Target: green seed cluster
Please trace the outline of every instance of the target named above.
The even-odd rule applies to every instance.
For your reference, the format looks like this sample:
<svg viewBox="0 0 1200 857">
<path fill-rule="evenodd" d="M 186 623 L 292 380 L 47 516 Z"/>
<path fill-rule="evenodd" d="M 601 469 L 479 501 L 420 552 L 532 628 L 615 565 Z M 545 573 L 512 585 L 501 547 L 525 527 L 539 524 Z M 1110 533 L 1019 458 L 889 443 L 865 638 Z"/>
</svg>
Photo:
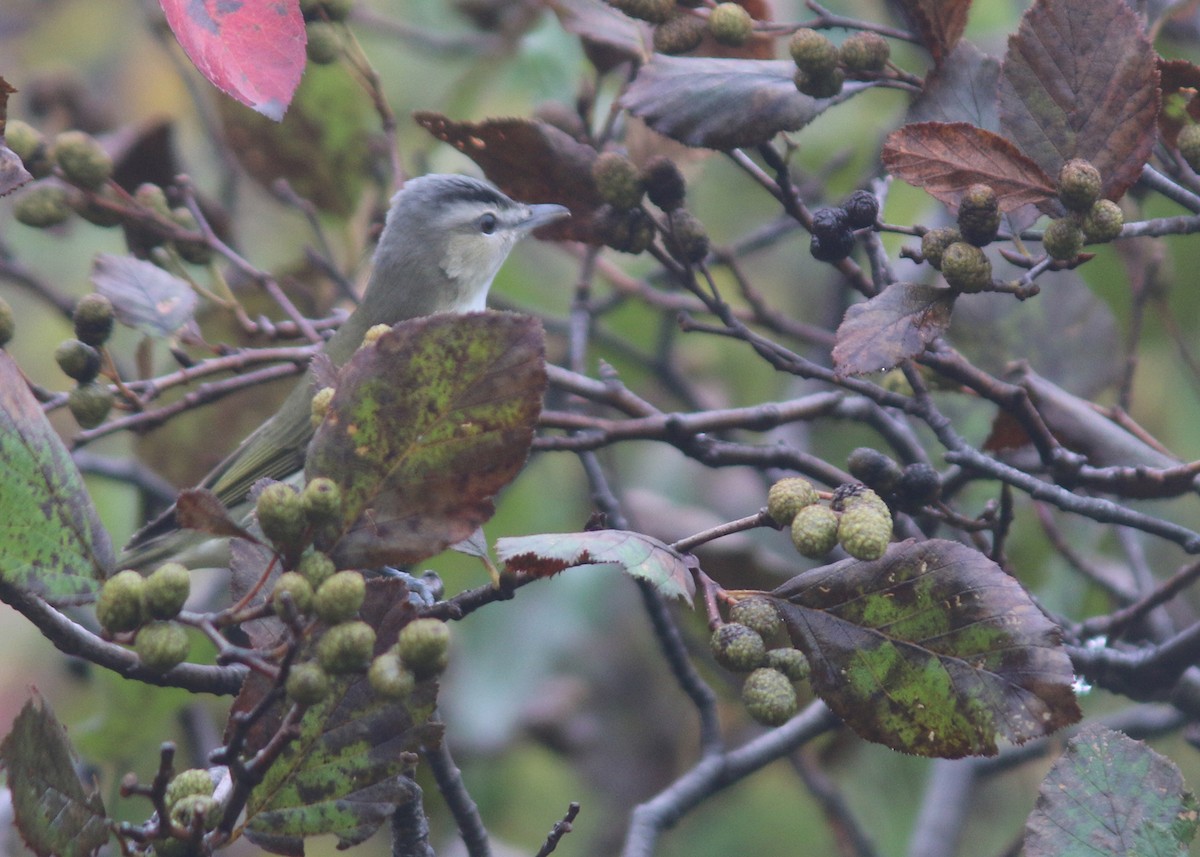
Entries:
<svg viewBox="0 0 1200 857">
<path fill-rule="evenodd" d="M 731 46 L 739 46 L 747 42 L 753 33 L 753 18 L 745 8 L 734 2 L 723 2 L 717 4 L 710 12 L 708 20 L 708 29 L 714 39 L 721 44 Z"/>
<path fill-rule="evenodd" d="M 1102 198 L 1103 184 L 1102 176 L 1095 166 L 1083 159 L 1072 159 L 1065 162 L 1059 172 L 1057 190 L 1059 199 L 1068 211 L 1066 216 L 1051 220 L 1043 233 L 1043 249 L 1051 259 L 1069 262 L 1077 258 L 1085 245 L 1107 243 L 1120 235 L 1124 222 L 1122 210 L 1115 202 Z"/>
<path fill-rule="evenodd" d="M 781 614 L 772 598 L 764 594 L 756 594 L 739 600 L 729 610 L 729 621 L 720 625 L 714 630 L 710 640 L 710 648 L 717 663 L 732 672 L 747 674 L 742 691 L 742 701 L 752 718 L 765 725 L 774 726 L 785 722 L 795 714 L 798 708 L 798 697 L 796 685 L 807 680 L 810 671 L 807 656 L 792 646 Z"/>
<path fill-rule="evenodd" d="M 944 248 L 941 255 L 941 271 L 949 286 L 959 292 L 972 293 L 980 292 L 992 283 L 992 263 L 980 248 L 965 241 L 957 241 Z"/>
<path fill-rule="evenodd" d="M 982 248 L 995 239 L 1000 223 L 1000 214 L 997 197 L 991 186 L 984 184 L 974 184 L 967 188 L 960 201 L 957 217 L 957 226 L 965 242 Z"/>
<path fill-rule="evenodd" d="M 154 672 L 165 672 L 187 659 L 190 649 L 190 639 L 184 627 L 174 620 L 179 614 L 190 592 L 190 576 L 186 568 L 177 563 L 167 562 L 145 578 L 133 570 L 121 571 L 109 578 L 100 589 L 95 606 L 97 620 L 107 635 L 136 633 L 134 648 L 143 664 Z"/>
<path fill-rule="evenodd" d="M 789 527 L 793 544 L 800 554 L 811 559 L 821 559 L 839 543 L 853 557 L 864 560 L 874 560 L 882 556 L 890 542 L 893 524 L 889 507 L 876 492 L 860 484 L 841 486 L 828 506 L 822 504 L 814 487 L 802 478 L 794 477 L 775 482 L 768 494 L 768 513 L 777 524 Z"/>
<path fill-rule="evenodd" d="M 1177 137 L 1176 144 L 1181 155 L 1192 170 L 1200 173 L 1200 125 L 1190 124 L 1181 129 Z"/>
<path fill-rule="evenodd" d="M 890 56 L 890 47 L 886 39 L 875 33 L 861 32 L 848 36 L 839 47 L 819 31 L 801 27 L 789 39 L 789 52 L 797 68 L 793 81 L 800 92 L 814 98 L 830 98 L 840 93 L 846 78 L 859 79 L 874 79 L 884 73 Z"/>
</svg>

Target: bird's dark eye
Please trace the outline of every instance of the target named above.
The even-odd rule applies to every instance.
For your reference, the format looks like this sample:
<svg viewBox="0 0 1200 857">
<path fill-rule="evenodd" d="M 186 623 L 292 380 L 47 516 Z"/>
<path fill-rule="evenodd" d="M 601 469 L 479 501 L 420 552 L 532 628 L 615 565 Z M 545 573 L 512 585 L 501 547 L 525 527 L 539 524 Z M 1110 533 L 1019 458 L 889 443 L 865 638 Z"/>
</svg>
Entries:
<svg viewBox="0 0 1200 857">
<path fill-rule="evenodd" d="M 488 212 L 481 216 L 478 221 L 480 231 L 484 234 L 492 234 L 496 229 L 498 222 L 496 216 L 492 213 Z"/>
</svg>

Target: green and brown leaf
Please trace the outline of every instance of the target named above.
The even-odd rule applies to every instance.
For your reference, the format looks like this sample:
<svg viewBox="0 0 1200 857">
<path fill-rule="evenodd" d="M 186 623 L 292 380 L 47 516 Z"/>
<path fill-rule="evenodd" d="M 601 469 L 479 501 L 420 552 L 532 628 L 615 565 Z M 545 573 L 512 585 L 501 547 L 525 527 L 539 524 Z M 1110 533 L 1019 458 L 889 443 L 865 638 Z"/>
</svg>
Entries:
<svg viewBox="0 0 1200 857">
<path fill-rule="evenodd" d="M 949 326 L 956 294 L 947 288 L 913 283 L 901 282 L 891 284 L 870 300 L 849 307 L 836 333 L 836 343 L 832 354 L 836 370 L 845 376 L 889 369 L 905 359 L 917 356 Z"/>
<path fill-rule="evenodd" d="M 79 471 L 30 391 L 21 370 L 7 353 L 0 350 L 0 556 L 0 579 L 47 598 L 93 593 L 112 570 L 115 560 L 110 536 L 103 527 Z"/>
<path fill-rule="evenodd" d="M 830 708 L 861 736 L 906 753 L 947 758 L 996 754 L 1000 738 L 1018 744 L 1076 722 L 1081 716 L 1072 688 L 1073 666 L 1059 642 L 1058 628 L 1039 611 L 1018 582 L 977 551 L 952 541 L 908 541 L 894 545 L 877 561 L 847 560 L 801 574 L 774 591 L 793 643 L 810 658 L 813 687 Z"/>
<path fill-rule="evenodd" d="M 329 410 L 309 446 L 305 478 L 328 476 L 341 487 L 345 525 L 332 553 L 340 568 L 365 568 L 412 563 L 424 559 L 471 535 L 494 512 L 493 497 L 518 474 L 528 455 L 546 382 L 542 328 L 538 320 L 509 313 L 488 312 L 465 315 L 441 314 L 403 322 L 354 355 L 341 372 Z"/>
</svg>

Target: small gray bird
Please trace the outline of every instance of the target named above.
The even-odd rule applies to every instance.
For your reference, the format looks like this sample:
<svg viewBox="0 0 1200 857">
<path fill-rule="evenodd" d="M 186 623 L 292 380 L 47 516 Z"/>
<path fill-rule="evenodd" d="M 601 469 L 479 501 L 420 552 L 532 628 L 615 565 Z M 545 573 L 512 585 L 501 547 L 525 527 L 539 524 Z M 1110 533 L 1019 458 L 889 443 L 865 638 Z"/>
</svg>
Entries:
<svg viewBox="0 0 1200 857">
<path fill-rule="evenodd" d="M 370 327 L 442 312 L 466 313 L 485 309 L 486 296 L 495 275 L 517 242 L 536 228 L 569 216 L 565 206 L 517 203 L 488 182 L 466 176 L 434 174 L 412 179 L 393 197 L 373 260 L 373 269 L 361 303 L 326 344 L 323 352 L 339 367 L 353 355 Z M 314 383 L 310 369 L 274 415 L 248 437 L 197 486 L 209 489 L 230 509 L 246 503 L 251 486 L 262 477 L 282 480 L 302 471 L 307 447 L 314 432 L 310 417 Z M 121 558 L 119 567 L 149 570 L 162 561 L 175 558 L 187 565 L 205 565 L 213 551 L 205 549 L 192 558 L 187 550 L 209 540 L 204 535 L 180 531 L 172 509 L 134 535 Z"/>
</svg>

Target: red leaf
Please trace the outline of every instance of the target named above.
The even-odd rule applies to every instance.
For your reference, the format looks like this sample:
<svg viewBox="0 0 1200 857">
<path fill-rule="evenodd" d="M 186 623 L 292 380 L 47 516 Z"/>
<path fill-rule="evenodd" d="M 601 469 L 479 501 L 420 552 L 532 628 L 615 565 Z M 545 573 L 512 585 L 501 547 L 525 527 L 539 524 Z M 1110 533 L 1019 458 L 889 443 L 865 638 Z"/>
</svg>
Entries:
<svg viewBox="0 0 1200 857">
<path fill-rule="evenodd" d="M 919 35 L 922 44 L 930 53 L 937 65 L 953 50 L 964 32 L 971 0 L 900 0 L 902 9 Z"/>
<path fill-rule="evenodd" d="M 219 0 L 159 0 L 168 24 L 193 64 L 214 85 L 233 98 L 276 121 L 281 119 L 301 78 L 306 60 L 306 35 L 298 0 L 274 0 L 270 2 L 223 2 Z"/>
<path fill-rule="evenodd" d="M 979 182 L 991 185 L 997 196 L 1000 209 L 1007 213 L 1027 204 L 1042 204 L 1056 194 L 1054 183 L 1035 163 L 1021 153 L 1008 139 L 965 123 L 924 122 L 905 126 L 893 132 L 886 138 L 882 153 L 883 163 L 890 172 L 909 183 L 921 188 L 954 209 L 966 187 Z"/>
<path fill-rule="evenodd" d="M 1123 0 L 1039 0 L 1024 14 L 1018 33 L 1010 37 L 999 88 L 1001 123 L 1004 133 L 1052 177 L 1066 160 L 1079 157 L 1091 161 L 1102 175 L 1104 197 L 1116 200 L 1137 180 L 1155 141 L 1159 97 L 1156 55 L 1144 30 L 1144 20 Z"/>
</svg>

